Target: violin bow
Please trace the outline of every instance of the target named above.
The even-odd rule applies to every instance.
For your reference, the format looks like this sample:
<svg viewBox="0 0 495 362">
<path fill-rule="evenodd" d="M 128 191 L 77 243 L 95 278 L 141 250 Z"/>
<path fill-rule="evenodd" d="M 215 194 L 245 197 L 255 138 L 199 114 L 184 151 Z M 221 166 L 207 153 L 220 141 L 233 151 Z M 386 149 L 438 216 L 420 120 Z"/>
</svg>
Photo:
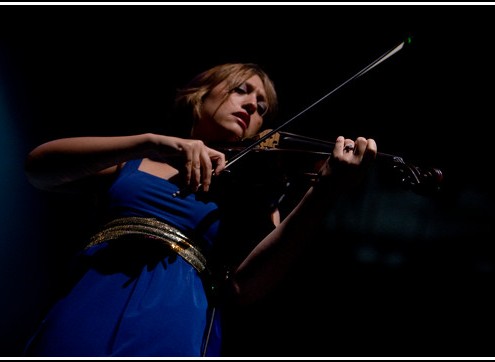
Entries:
<svg viewBox="0 0 495 362">
<path fill-rule="evenodd" d="M 264 135 L 232 157 L 224 168 L 226 169 L 243 157 L 251 150 L 292 122 L 306 112 L 352 81 L 362 76 L 381 63 L 404 48 L 406 41 L 403 41 L 398 45 L 387 51 L 361 70 L 343 82 L 335 88 L 313 103 L 282 124 L 268 132 Z M 411 39 L 408 38 L 407 42 L 410 43 Z"/>
</svg>

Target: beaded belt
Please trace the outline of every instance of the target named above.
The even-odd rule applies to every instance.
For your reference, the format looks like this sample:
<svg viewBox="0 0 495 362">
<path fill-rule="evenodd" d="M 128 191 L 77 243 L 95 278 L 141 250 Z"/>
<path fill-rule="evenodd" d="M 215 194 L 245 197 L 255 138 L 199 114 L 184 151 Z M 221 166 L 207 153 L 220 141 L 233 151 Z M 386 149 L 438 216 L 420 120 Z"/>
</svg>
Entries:
<svg viewBox="0 0 495 362">
<path fill-rule="evenodd" d="M 106 224 L 103 229 L 92 237 L 86 249 L 106 241 L 115 240 L 123 237 L 132 236 L 138 236 L 159 241 L 164 245 L 178 254 L 188 262 L 200 273 L 206 270 L 206 259 L 197 248 L 192 243 L 188 237 L 179 230 L 165 223 L 153 218 L 139 217 L 123 217 L 114 220 Z"/>
</svg>

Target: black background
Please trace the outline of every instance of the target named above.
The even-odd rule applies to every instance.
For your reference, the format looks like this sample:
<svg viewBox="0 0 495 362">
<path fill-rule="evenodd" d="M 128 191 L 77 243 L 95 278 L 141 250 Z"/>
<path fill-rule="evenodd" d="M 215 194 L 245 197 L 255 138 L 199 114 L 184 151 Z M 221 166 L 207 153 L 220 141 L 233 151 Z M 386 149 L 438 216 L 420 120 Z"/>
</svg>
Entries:
<svg viewBox="0 0 495 362">
<path fill-rule="evenodd" d="M 338 135 L 373 137 L 378 143 L 379 151 L 399 155 L 415 164 L 442 169 L 446 179 L 441 195 L 420 194 L 389 181 L 378 171 L 354 201 L 328 213 L 328 226 L 287 279 L 269 298 L 233 319 L 227 340 L 228 356 L 491 356 L 491 327 L 494 322 L 492 289 L 495 264 L 493 249 L 492 133 L 494 8 L 489 5 L 456 5 L 443 5 L 233 5 L 5 5 L 0 7 L 0 69 L 3 104 L 2 159 L 4 166 L 2 228 L 2 288 L 4 292 L 0 355 L 19 357 L 22 347 L 54 296 L 72 255 L 85 237 L 92 220 L 91 201 L 74 195 L 48 195 L 32 188 L 23 175 L 23 158 L 33 147 L 52 138 L 85 135 L 112 135 L 162 131 L 175 89 L 198 72 L 218 63 L 238 61 L 259 63 L 272 77 L 279 92 L 281 124 L 341 84 L 383 53 L 409 38 L 413 42 L 370 72 L 337 91 L 289 125 L 287 131 L 333 141 Z"/>
</svg>

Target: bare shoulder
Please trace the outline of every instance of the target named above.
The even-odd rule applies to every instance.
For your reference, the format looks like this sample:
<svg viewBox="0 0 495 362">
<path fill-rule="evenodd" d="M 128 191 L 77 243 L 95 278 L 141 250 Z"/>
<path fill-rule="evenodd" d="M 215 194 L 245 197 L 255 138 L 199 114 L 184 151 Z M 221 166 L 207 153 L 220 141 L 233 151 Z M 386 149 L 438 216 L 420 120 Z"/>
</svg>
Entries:
<svg viewBox="0 0 495 362">
<path fill-rule="evenodd" d="M 153 160 L 146 158 L 144 158 L 138 168 L 140 171 L 145 172 L 164 179 L 169 180 L 174 176 L 178 175 L 179 171 L 175 168 L 169 164 Z"/>
</svg>

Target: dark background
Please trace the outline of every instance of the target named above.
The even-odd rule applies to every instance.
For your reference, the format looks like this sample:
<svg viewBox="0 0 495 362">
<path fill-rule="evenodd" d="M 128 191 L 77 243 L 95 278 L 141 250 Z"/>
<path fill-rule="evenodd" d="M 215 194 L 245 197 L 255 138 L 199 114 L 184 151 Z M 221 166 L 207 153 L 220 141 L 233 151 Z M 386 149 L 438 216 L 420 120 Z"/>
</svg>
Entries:
<svg viewBox="0 0 495 362">
<path fill-rule="evenodd" d="M 175 89 L 198 72 L 218 63 L 237 61 L 260 63 L 271 75 L 279 92 L 281 124 L 341 84 L 383 53 L 410 37 L 411 44 L 364 76 L 342 88 L 289 125 L 287 131 L 333 141 L 338 135 L 373 137 L 382 152 L 394 154 L 415 165 L 440 168 L 446 178 L 440 193 L 419 193 L 392 180 L 386 169 L 376 168 L 367 186 L 337 212 L 329 210 L 325 229 L 288 278 L 269 298 L 232 319 L 226 345 L 228 356 L 308 356 L 312 357 L 367 356 L 492 356 L 493 294 L 495 259 L 493 248 L 492 134 L 493 104 L 493 7 L 489 5 L 454 5 L 441 5 L 64 5 L 0 6 L 0 129 L 2 170 L 1 253 L 1 305 L 0 356 L 21 356 L 22 347 L 56 294 L 72 256 L 86 236 L 93 217 L 91 200 L 75 195 L 48 195 L 29 186 L 23 174 L 24 157 L 34 146 L 54 138 L 84 135 L 114 135 L 162 131 Z"/>
</svg>

